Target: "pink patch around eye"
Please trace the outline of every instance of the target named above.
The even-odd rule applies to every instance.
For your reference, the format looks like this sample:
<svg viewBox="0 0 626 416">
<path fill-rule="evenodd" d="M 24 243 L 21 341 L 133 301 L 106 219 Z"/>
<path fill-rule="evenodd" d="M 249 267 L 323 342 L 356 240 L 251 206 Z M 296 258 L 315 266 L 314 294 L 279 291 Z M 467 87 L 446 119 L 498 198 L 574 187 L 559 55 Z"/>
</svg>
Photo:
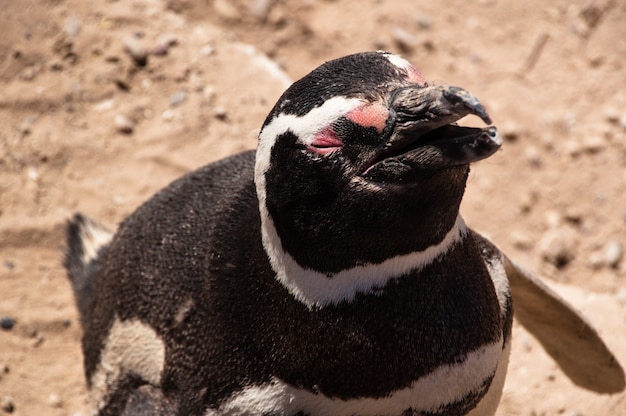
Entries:
<svg viewBox="0 0 626 416">
<path fill-rule="evenodd" d="M 426 80 L 420 72 L 415 67 L 411 66 L 410 65 L 407 69 L 408 76 L 409 80 L 418 84 L 422 86 L 428 86 L 428 84 Z"/>
<path fill-rule="evenodd" d="M 343 145 L 342 141 L 332 129 L 329 127 L 317 133 L 313 139 L 313 140 L 308 146 L 309 150 L 317 154 L 325 155 L 340 149 Z"/>
<path fill-rule="evenodd" d="M 388 108 L 379 103 L 375 103 L 359 107 L 349 112 L 346 117 L 353 122 L 364 127 L 373 127 L 377 129 L 377 131 L 382 132 L 389 116 L 389 112 Z"/>
</svg>

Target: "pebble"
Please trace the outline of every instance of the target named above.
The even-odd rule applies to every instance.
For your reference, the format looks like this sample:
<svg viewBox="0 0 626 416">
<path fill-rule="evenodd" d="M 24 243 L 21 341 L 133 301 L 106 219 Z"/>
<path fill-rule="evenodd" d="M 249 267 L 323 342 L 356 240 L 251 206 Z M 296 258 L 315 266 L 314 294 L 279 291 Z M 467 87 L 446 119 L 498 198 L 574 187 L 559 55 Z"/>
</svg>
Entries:
<svg viewBox="0 0 626 416">
<path fill-rule="evenodd" d="M 122 44 L 125 52 L 129 54 L 137 66 L 144 67 L 147 63 L 148 51 L 140 40 L 134 35 L 123 37 Z"/>
<path fill-rule="evenodd" d="M 172 95 L 169 99 L 169 102 L 170 106 L 176 106 L 181 104 L 186 100 L 187 96 L 187 95 L 186 91 L 182 90 L 180 90 Z"/>
<path fill-rule="evenodd" d="M 61 398 L 55 393 L 51 393 L 48 397 L 48 403 L 51 407 L 56 408 L 60 408 L 63 406 L 63 402 Z"/>
<path fill-rule="evenodd" d="M 79 19 L 75 16 L 70 16 L 72 17 L 67 18 L 65 22 L 63 27 L 64 31 L 67 35 L 71 37 L 75 37 L 80 33 L 81 29 L 81 23 Z"/>
<path fill-rule="evenodd" d="M 513 142 L 519 139 L 521 135 L 519 126 L 515 122 L 509 121 L 503 125 L 502 130 L 502 135 L 505 140 Z"/>
<path fill-rule="evenodd" d="M 4 376 L 10 372 L 10 369 L 8 365 L 3 363 L 4 364 L 0 364 L 0 382 Z"/>
<path fill-rule="evenodd" d="M 623 246 L 620 241 L 614 240 L 607 242 L 603 250 L 603 257 L 604 263 L 608 266 L 612 268 L 617 268 L 619 264 L 623 258 L 624 252 Z"/>
<path fill-rule="evenodd" d="M 624 256 L 624 251 L 623 246 L 620 241 L 613 240 L 608 242 L 601 248 L 591 253 L 588 260 L 589 266 L 593 269 L 597 270 L 605 267 L 617 269 Z"/>
<path fill-rule="evenodd" d="M 15 409 L 15 406 L 13 400 L 10 396 L 3 396 L 0 400 L 0 407 L 4 412 L 9 413 L 13 413 Z"/>
<path fill-rule="evenodd" d="M 40 333 L 36 331 L 32 337 L 31 342 L 32 343 L 30 343 L 32 347 L 36 348 L 41 346 L 45 340 L 44 336 L 40 334 Z"/>
<path fill-rule="evenodd" d="M 571 224 L 576 226 L 580 226 L 583 222 L 584 217 L 584 213 L 579 207 L 571 206 L 567 208 L 566 207 L 563 217 L 564 220 Z"/>
<path fill-rule="evenodd" d="M 215 10 L 220 17 L 229 20 L 240 20 L 240 14 L 238 9 L 232 4 L 227 0 L 216 0 L 213 5 Z"/>
<path fill-rule="evenodd" d="M 534 191 L 524 191 L 520 197 L 520 210 L 522 213 L 526 213 L 530 212 L 535 204 L 539 200 L 539 195 Z"/>
<path fill-rule="evenodd" d="M 598 270 L 602 268 L 604 264 L 603 256 L 601 251 L 595 251 L 590 254 L 588 260 L 588 264 L 590 268 L 594 270 Z"/>
<path fill-rule="evenodd" d="M 155 45 L 152 49 L 151 54 L 159 56 L 167 55 L 170 48 L 178 43 L 178 39 L 176 35 L 170 34 L 161 35 L 157 40 Z"/>
<path fill-rule="evenodd" d="M 94 106 L 94 110 L 100 113 L 103 112 L 113 109 L 115 105 L 115 99 L 107 99 L 98 103 Z"/>
<path fill-rule="evenodd" d="M 604 138 L 600 136 L 591 135 L 591 136 L 586 137 L 582 140 L 581 147 L 582 145 L 582 150 L 588 153 L 596 153 L 603 149 L 606 144 Z"/>
<path fill-rule="evenodd" d="M 213 113 L 216 118 L 223 121 L 224 119 L 225 121 L 228 117 L 228 114 L 226 109 L 224 107 L 220 106 L 214 108 Z"/>
<path fill-rule="evenodd" d="M 204 46 L 199 51 L 202 56 L 209 56 L 214 54 L 215 52 L 215 48 L 213 45 L 209 44 L 208 44 Z"/>
<path fill-rule="evenodd" d="M 541 166 L 542 164 L 541 153 L 537 147 L 533 146 L 528 146 L 524 151 L 524 155 L 528 162 L 531 166 L 537 168 Z"/>
<path fill-rule="evenodd" d="M 27 177 L 32 181 L 36 182 L 39 178 L 39 173 L 36 167 L 32 166 L 29 166 L 27 170 Z"/>
<path fill-rule="evenodd" d="M 248 12 L 254 17 L 262 21 L 266 21 L 273 5 L 273 0 L 253 0 L 249 2 L 248 8 Z"/>
<path fill-rule="evenodd" d="M 611 107 L 605 107 L 603 111 L 603 114 L 606 120 L 611 123 L 616 123 L 620 120 L 620 115 L 618 109 L 615 107 L 609 106 Z"/>
<path fill-rule="evenodd" d="M 515 230 L 510 233 L 510 240 L 512 245 L 517 248 L 525 251 L 531 249 L 534 241 L 531 235 L 522 231 Z"/>
<path fill-rule="evenodd" d="M 575 240 L 573 237 L 571 232 L 566 228 L 556 228 L 547 231 L 541 238 L 538 243 L 538 251 L 543 259 L 557 268 L 561 268 L 565 266 L 575 258 Z"/>
<path fill-rule="evenodd" d="M 432 22 L 431 20 L 428 16 L 420 15 L 416 17 L 416 21 L 417 25 L 420 30 L 429 30 L 432 26 Z"/>
<path fill-rule="evenodd" d="M 162 114 L 162 119 L 167 122 L 172 121 L 174 118 L 174 114 L 171 109 L 170 111 L 168 108 L 168 110 L 164 110 Z"/>
<path fill-rule="evenodd" d="M 412 34 L 405 30 L 397 26 L 392 29 L 391 34 L 393 40 L 402 51 L 407 52 L 411 52 L 417 43 L 416 38 Z"/>
<path fill-rule="evenodd" d="M 135 122 L 128 117 L 122 114 L 117 114 L 114 119 L 114 127 L 118 132 L 126 134 L 130 134 L 134 131 L 135 127 Z"/>
<path fill-rule="evenodd" d="M 583 151 L 581 144 L 576 140 L 571 139 L 564 142 L 562 146 L 563 149 L 566 154 L 571 157 L 574 158 L 578 157 Z"/>
<path fill-rule="evenodd" d="M 4 330 L 12 330 L 16 323 L 16 319 L 12 317 L 8 316 L 3 316 L 1 317 L 0 318 L 0 327 Z"/>
<path fill-rule="evenodd" d="M 550 228 L 555 228 L 561 225 L 563 221 L 562 215 L 557 211 L 553 210 L 548 210 L 545 214 L 545 221 L 546 225 Z"/>
<path fill-rule="evenodd" d="M 18 74 L 19 78 L 25 81 L 32 81 L 38 75 L 39 71 L 37 67 L 34 66 L 30 66 L 25 68 Z"/>
</svg>

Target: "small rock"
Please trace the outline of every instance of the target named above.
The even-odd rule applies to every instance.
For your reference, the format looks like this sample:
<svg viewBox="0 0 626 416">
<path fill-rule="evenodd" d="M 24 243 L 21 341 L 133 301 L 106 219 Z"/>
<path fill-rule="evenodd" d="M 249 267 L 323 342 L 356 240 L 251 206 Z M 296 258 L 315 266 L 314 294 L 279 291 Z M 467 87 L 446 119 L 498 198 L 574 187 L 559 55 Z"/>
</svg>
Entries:
<svg viewBox="0 0 626 416">
<path fill-rule="evenodd" d="M 616 123 L 619 121 L 620 117 L 618 109 L 615 107 L 609 106 L 611 107 L 608 107 L 604 108 L 603 113 L 606 120 L 611 123 Z"/>
<path fill-rule="evenodd" d="M 42 345 L 45 340 L 44 336 L 39 333 L 40 332 L 35 332 L 35 335 L 32 337 L 31 344 L 32 347 L 36 348 Z"/>
<path fill-rule="evenodd" d="M 622 244 L 618 240 L 614 240 L 608 242 L 605 246 L 603 252 L 603 259 L 605 264 L 609 267 L 613 268 L 617 268 L 622 259 L 624 254 L 624 250 Z"/>
<path fill-rule="evenodd" d="M 203 97 L 210 101 L 211 101 L 215 98 L 216 94 L 216 90 L 214 86 L 210 85 L 203 88 L 202 93 Z"/>
<path fill-rule="evenodd" d="M 75 16 L 70 16 L 72 17 L 67 18 L 64 24 L 64 31 L 67 35 L 71 37 L 75 37 L 80 33 L 81 29 L 81 23 L 79 19 Z"/>
<path fill-rule="evenodd" d="M 220 17 L 229 20 L 240 20 L 240 14 L 238 9 L 232 4 L 227 0 L 216 0 L 213 4 L 215 10 Z"/>
<path fill-rule="evenodd" d="M 180 90 L 172 95 L 169 100 L 170 105 L 172 106 L 176 106 L 181 104 L 186 100 L 187 96 L 187 95 L 186 91 L 182 90 Z"/>
<path fill-rule="evenodd" d="M 600 251 L 595 251 L 590 254 L 588 260 L 588 264 L 590 268 L 594 270 L 598 270 L 602 268 L 604 265 L 604 257 L 602 252 Z"/>
<path fill-rule="evenodd" d="M 564 267 L 575 258 L 575 240 L 573 237 L 571 232 L 566 228 L 555 228 L 546 232 L 538 242 L 538 250 L 542 258 L 559 269 Z"/>
<path fill-rule="evenodd" d="M 0 327 L 4 330 L 12 330 L 16 323 L 16 319 L 12 317 L 8 316 L 3 316 L 1 317 L 0 318 Z"/>
<path fill-rule="evenodd" d="M 405 30 L 397 26 L 392 29 L 391 35 L 393 40 L 397 45 L 403 52 L 411 52 L 417 43 L 416 38 L 412 34 Z"/>
<path fill-rule="evenodd" d="M 420 30 L 429 30 L 432 26 L 432 22 L 430 18 L 426 16 L 420 15 L 416 18 L 416 21 L 417 25 Z"/>
<path fill-rule="evenodd" d="M 142 67 L 146 66 L 148 57 L 148 52 L 141 41 L 134 35 L 124 37 L 122 41 L 125 52 L 129 54 L 133 60 L 136 65 Z"/>
<path fill-rule="evenodd" d="M 541 152 L 534 146 L 528 146 L 524 151 L 524 155 L 528 162 L 532 167 L 539 167 L 542 165 Z"/>
<path fill-rule="evenodd" d="M 178 43 L 178 39 L 176 35 L 171 34 L 167 34 L 161 36 L 157 39 L 156 44 L 151 51 L 153 55 L 162 56 L 167 54 L 170 48 Z"/>
<path fill-rule="evenodd" d="M 550 210 L 546 212 L 545 217 L 545 221 L 546 225 L 550 228 L 555 228 L 561 225 L 563 221 L 562 222 L 562 217 L 560 213 L 554 210 Z"/>
<path fill-rule="evenodd" d="M 118 132 L 126 134 L 130 134 L 134 131 L 135 127 L 135 122 L 128 117 L 122 114 L 117 114 L 114 119 L 114 127 Z"/>
<path fill-rule="evenodd" d="M 100 113 L 113 109 L 115 105 L 115 99 L 107 99 L 98 103 L 94 106 L 94 110 Z"/>
<path fill-rule="evenodd" d="M 619 120 L 619 124 L 622 128 L 626 129 L 626 114 L 625 114 L 621 116 Z"/>
<path fill-rule="evenodd" d="M 565 153 L 569 156 L 573 158 L 575 158 L 579 156 L 583 151 L 582 145 L 576 140 L 568 140 L 563 143 L 562 147 Z"/>
<path fill-rule="evenodd" d="M 223 121 L 227 119 L 228 118 L 228 114 L 226 109 L 224 107 L 220 106 L 214 108 L 213 113 L 216 118 Z"/>
<path fill-rule="evenodd" d="M 56 408 L 60 408 L 63 406 L 63 402 L 61 398 L 56 394 L 55 393 L 51 393 L 48 397 L 48 403 L 51 407 Z"/>
<path fill-rule="evenodd" d="M 13 413 L 15 410 L 15 406 L 13 400 L 10 396 L 3 396 L 0 400 L 0 408 L 6 413 Z"/>
<path fill-rule="evenodd" d="M 38 75 L 39 71 L 35 66 L 30 66 L 25 68 L 19 73 L 19 77 L 21 80 L 28 81 L 32 81 Z"/>
<path fill-rule="evenodd" d="M 39 173 L 36 167 L 32 166 L 29 166 L 27 170 L 27 175 L 30 180 L 34 182 L 36 182 L 39 178 Z"/>
<path fill-rule="evenodd" d="M 517 230 L 510 233 L 510 240 L 512 245 L 517 248 L 521 250 L 528 250 L 532 248 L 533 244 L 533 240 L 532 236 L 522 231 Z"/>
<path fill-rule="evenodd" d="M 7 260 L 3 262 L 3 266 L 10 271 L 14 270 L 15 266 L 15 264 L 13 261 Z"/>
<path fill-rule="evenodd" d="M 505 123 L 502 128 L 502 133 L 503 137 L 505 140 L 513 142 L 519 139 L 520 135 L 520 131 L 519 126 L 515 123 L 511 121 L 510 121 L 506 123 Z"/>
<path fill-rule="evenodd" d="M 273 0 L 251 0 L 248 6 L 248 12 L 254 17 L 261 21 L 266 21 L 269 14 L 273 5 Z"/>
<path fill-rule="evenodd" d="M 536 192 L 532 191 L 524 191 L 520 197 L 520 210 L 522 213 L 526 213 L 530 212 L 535 204 L 539 200 L 539 196 Z"/>
<path fill-rule="evenodd" d="M 167 122 L 171 121 L 174 119 L 174 115 L 173 111 L 168 109 L 169 110 L 164 110 L 162 114 L 162 119 Z"/>
<path fill-rule="evenodd" d="M 209 56 L 214 54 L 215 52 L 215 47 L 212 45 L 208 44 L 204 46 L 199 51 L 202 56 Z"/>
<path fill-rule="evenodd" d="M 579 207 L 573 206 L 569 206 L 571 207 L 566 208 L 563 219 L 569 223 L 576 226 L 580 226 L 583 222 L 584 214 Z"/>
<path fill-rule="evenodd" d="M 582 141 L 581 145 L 583 150 L 588 153 L 596 153 L 603 149 L 606 145 L 604 138 L 600 136 L 595 136 L 591 136 L 585 137 Z"/>
<path fill-rule="evenodd" d="M 10 372 L 8 365 L 4 364 L 0 364 L 0 381 L 2 380 L 4 376 Z"/>
<path fill-rule="evenodd" d="M 604 10 L 594 2 L 590 2 L 580 10 L 580 16 L 586 23 L 590 28 L 595 28 L 601 19 L 602 15 L 604 14 Z"/>
</svg>

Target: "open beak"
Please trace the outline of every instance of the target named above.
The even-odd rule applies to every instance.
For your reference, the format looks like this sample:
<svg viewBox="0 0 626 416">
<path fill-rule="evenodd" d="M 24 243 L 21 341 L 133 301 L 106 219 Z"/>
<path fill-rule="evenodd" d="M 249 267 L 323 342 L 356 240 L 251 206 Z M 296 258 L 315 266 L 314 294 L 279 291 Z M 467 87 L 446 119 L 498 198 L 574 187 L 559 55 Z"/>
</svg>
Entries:
<svg viewBox="0 0 626 416">
<path fill-rule="evenodd" d="M 372 170 L 398 169 L 401 165 L 404 169 L 437 169 L 466 164 L 489 157 L 501 147 L 502 139 L 494 126 L 482 128 L 463 127 L 452 124 L 472 113 L 480 118 L 487 124 L 491 124 L 491 119 L 478 99 L 462 88 L 451 86 L 439 86 L 421 87 L 416 85 L 398 89 L 391 95 L 390 106 L 392 121 L 392 131 L 385 148 L 368 164 L 365 174 Z"/>
</svg>

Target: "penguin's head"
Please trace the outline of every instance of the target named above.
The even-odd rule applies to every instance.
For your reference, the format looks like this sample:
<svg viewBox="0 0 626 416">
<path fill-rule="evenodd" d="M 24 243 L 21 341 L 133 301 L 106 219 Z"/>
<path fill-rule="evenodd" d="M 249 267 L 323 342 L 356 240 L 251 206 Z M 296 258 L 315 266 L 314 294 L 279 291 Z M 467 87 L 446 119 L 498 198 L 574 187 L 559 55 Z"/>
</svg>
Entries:
<svg viewBox="0 0 626 416">
<path fill-rule="evenodd" d="M 476 98 L 462 88 L 448 86 L 431 86 L 413 66 L 398 56 L 383 52 L 368 52 L 351 55 L 325 63 L 287 89 L 268 116 L 261 130 L 255 170 L 255 179 L 261 211 L 265 249 L 287 252 L 303 268 L 317 270 L 328 275 L 363 264 L 379 263 L 391 257 L 425 249 L 441 241 L 456 223 L 470 163 L 491 156 L 503 143 L 494 127 L 479 128 L 461 127 L 453 123 L 472 113 L 490 125 L 489 116 Z"/>
</svg>

